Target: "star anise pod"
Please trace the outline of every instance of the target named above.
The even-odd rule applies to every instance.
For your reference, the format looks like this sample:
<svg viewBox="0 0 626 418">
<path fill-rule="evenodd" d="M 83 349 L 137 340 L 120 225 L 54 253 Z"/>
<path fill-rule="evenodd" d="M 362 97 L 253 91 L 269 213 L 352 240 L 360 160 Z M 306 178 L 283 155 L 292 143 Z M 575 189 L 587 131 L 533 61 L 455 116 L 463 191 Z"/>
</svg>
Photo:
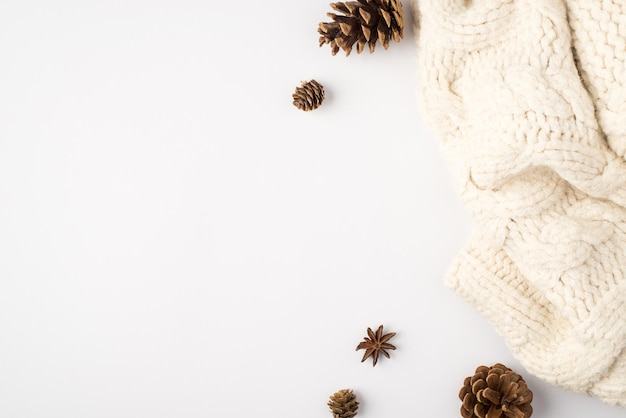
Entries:
<svg viewBox="0 0 626 418">
<path fill-rule="evenodd" d="M 373 365 L 374 367 L 377 363 L 379 355 L 381 352 L 385 357 L 390 358 L 389 353 L 385 350 L 395 350 L 396 347 L 388 342 L 396 333 L 383 334 L 383 327 L 381 324 L 375 333 L 369 327 L 367 330 L 368 337 L 365 337 L 363 341 L 356 347 L 356 351 L 363 349 L 366 350 L 361 361 L 363 362 L 371 356 L 373 360 Z"/>
</svg>

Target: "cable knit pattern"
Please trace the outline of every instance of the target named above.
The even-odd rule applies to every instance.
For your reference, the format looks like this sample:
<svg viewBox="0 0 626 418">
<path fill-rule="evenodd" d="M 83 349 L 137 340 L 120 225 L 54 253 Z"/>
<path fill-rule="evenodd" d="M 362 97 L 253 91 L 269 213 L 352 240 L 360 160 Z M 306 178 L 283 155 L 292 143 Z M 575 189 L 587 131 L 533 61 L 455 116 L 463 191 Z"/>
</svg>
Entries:
<svg viewBox="0 0 626 418">
<path fill-rule="evenodd" d="M 607 402 L 626 406 L 626 171 L 626 101 L 624 58 L 626 54 L 626 8 L 616 1 L 536 0 L 418 0 L 416 5 L 421 103 L 427 120 L 440 139 L 441 148 L 463 200 L 475 221 L 475 232 L 450 269 L 446 282 L 490 320 L 528 371 L 556 385 L 597 396 Z"/>
<path fill-rule="evenodd" d="M 568 0 L 567 5 L 569 22 L 571 27 L 573 44 L 580 73 L 596 107 L 596 113 L 600 126 L 606 134 L 609 145 L 623 158 L 626 154 L 626 3 L 622 0 L 600 0 L 592 1 Z"/>
</svg>

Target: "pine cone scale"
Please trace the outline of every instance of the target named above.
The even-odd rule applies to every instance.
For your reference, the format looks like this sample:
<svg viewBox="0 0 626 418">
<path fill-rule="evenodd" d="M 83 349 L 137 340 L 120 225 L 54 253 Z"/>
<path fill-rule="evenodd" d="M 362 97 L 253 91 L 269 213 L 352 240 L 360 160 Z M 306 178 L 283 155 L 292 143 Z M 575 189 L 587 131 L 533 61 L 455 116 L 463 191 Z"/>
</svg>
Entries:
<svg viewBox="0 0 626 418">
<path fill-rule="evenodd" d="M 381 15 L 385 21 L 387 27 L 390 27 L 391 25 L 391 16 L 389 12 L 383 9 L 381 9 Z"/>
<path fill-rule="evenodd" d="M 517 406 L 514 405 L 509 408 L 507 408 L 503 407 L 503 409 L 504 413 L 507 418 L 524 418 L 524 412 L 517 407 Z"/>
<path fill-rule="evenodd" d="M 467 410 L 471 410 L 476 402 L 475 396 L 470 393 L 466 393 L 462 399 L 463 400 L 462 404 L 462 408 Z"/>
<path fill-rule="evenodd" d="M 359 14 L 364 21 L 366 25 L 369 25 L 371 23 L 372 15 L 372 14 L 368 12 L 365 8 L 360 8 L 359 10 Z"/>
<path fill-rule="evenodd" d="M 369 27 L 365 26 L 361 26 L 361 32 L 363 32 L 363 36 L 368 43 L 372 37 L 372 31 Z M 365 43 L 366 42 L 362 43 L 365 44 Z"/>
<path fill-rule="evenodd" d="M 349 36 L 351 32 L 352 24 L 345 22 L 340 22 L 339 25 L 340 28 L 342 33 L 346 36 Z"/>
<path fill-rule="evenodd" d="M 378 33 L 378 37 L 382 44 L 385 49 L 387 49 L 389 45 L 389 37 L 387 33 L 385 32 L 384 27 L 381 30 L 380 26 L 377 31 Z"/>
<path fill-rule="evenodd" d="M 486 400 L 494 404 L 499 404 L 501 396 L 498 392 L 489 388 L 487 388 L 479 392 L 479 396 L 477 396 L 478 400 L 482 403 L 485 399 Z"/>
<path fill-rule="evenodd" d="M 491 406 L 488 411 L 485 417 L 486 418 L 501 418 L 503 413 L 502 409 L 499 409 L 494 406 Z"/>
<path fill-rule="evenodd" d="M 487 383 L 483 379 L 475 381 L 471 386 L 471 389 L 473 393 L 478 393 L 479 391 L 484 389 L 488 387 Z"/>
<path fill-rule="evenodd" d="M 488 387 L 492 389 L 497 390 L 498 389 L 500 380 L 497 374 L 491 374 L 487 376 L 486 381 Z"/>
<path fill-rule="evenodd" d="M 485 418 L 486 414 L 486 409 L 485 405 L 479 403 L 475 405 L 473 410 L 474 412 L 475 417 L 481 418 Z"/>
<path fill-rule="evenodd" d="M 330 5 L 332 9 L 340 13 L 347 14 L 345 15 L 353 13 L 352 9 L 350 5 L 345 3 L 331 3 Z M 333 13 L 327 13 L 328 17 L 332 17 Z"/>
<path fill-rule="evenodd" d="M 398 31 L 394 31 L 392 34 L 395 42 L 399 42 L 402 37 L 402 36 Z"/>
</svg>

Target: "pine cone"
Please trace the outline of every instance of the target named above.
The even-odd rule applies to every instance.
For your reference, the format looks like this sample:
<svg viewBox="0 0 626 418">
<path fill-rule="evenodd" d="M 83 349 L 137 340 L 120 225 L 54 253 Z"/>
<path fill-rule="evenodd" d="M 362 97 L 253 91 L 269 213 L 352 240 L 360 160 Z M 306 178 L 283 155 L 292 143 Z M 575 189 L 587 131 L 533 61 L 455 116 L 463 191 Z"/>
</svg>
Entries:
<svg viewBox="0 0 626 418">
<path fill-rule="evenodd" d="M 533 395 L 522 377 L 505 366 L 498 363 L 491 367 L 481 366 L 476 369 L 475 375 L 464 380 L 464 385 L 458 394 L 463 403 L 460 411 L 463 418 L 529 418 L 533 411 L 531 404 Z"/>
<path fill-rule="evenodd" d="M 357 415 L 358 406 L 359 404 L 356 399 L 356 396 L 351 389 L 342 389 L 331 396 L 328 405 L 332 413 L 334 418 L 351 418 Z"/>
<path fill-rule="evenodd" d="M 304 81 L 301 82 L 301 87 L 297 87 L 293 95 L 293 105 L 301 110 L 308 111 L 318 108 L 322 103 L 325 97 L 325 94 L 323 86 L 313 79 L 308 82 Z"/>
<path fill-rule="evenodd" d="M 374 52 L 377 41 L 381 42 L 386 50 L 392 37 L 398 43 L 403 36 L 403 29 L 404 25 L 402 4 L 400 0 L 359 0 L 345 2 L 331 3 L 330 5 L 335 11 L 344 14 L 326 13 L 334 22 L 323 22 L 319 24 L 318 31 L 321 35 L 319 39 L 320 47 L 326 43 L 330 44 L 333 56 L 342 48 L 348 57 L 355 42 L 359 55 L 363 50 L 366 43 L 369 47 L 370 53 Z"/>
</svg>

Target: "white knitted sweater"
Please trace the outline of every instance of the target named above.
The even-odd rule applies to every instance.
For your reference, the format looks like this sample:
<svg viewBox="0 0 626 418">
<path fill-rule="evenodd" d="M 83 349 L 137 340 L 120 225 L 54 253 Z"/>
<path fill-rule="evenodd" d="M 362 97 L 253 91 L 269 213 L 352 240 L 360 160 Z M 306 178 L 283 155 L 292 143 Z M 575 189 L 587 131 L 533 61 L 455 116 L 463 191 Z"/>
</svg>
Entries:
<svg viewBox="0 0 626 418">
<path fill-rule="evenodd" d="M 442 149 L 465 204 L 475 220 L 475 234 L 451 267 L 446 282 L 490 320 L 528 371 L 552 383 L 599 397 L 605 401 L 626 406 L 626 186 L 626 0 L 417 0 L 418 52 L 421 97 L 424 113 L 440 140 Z"/>
</svg>

